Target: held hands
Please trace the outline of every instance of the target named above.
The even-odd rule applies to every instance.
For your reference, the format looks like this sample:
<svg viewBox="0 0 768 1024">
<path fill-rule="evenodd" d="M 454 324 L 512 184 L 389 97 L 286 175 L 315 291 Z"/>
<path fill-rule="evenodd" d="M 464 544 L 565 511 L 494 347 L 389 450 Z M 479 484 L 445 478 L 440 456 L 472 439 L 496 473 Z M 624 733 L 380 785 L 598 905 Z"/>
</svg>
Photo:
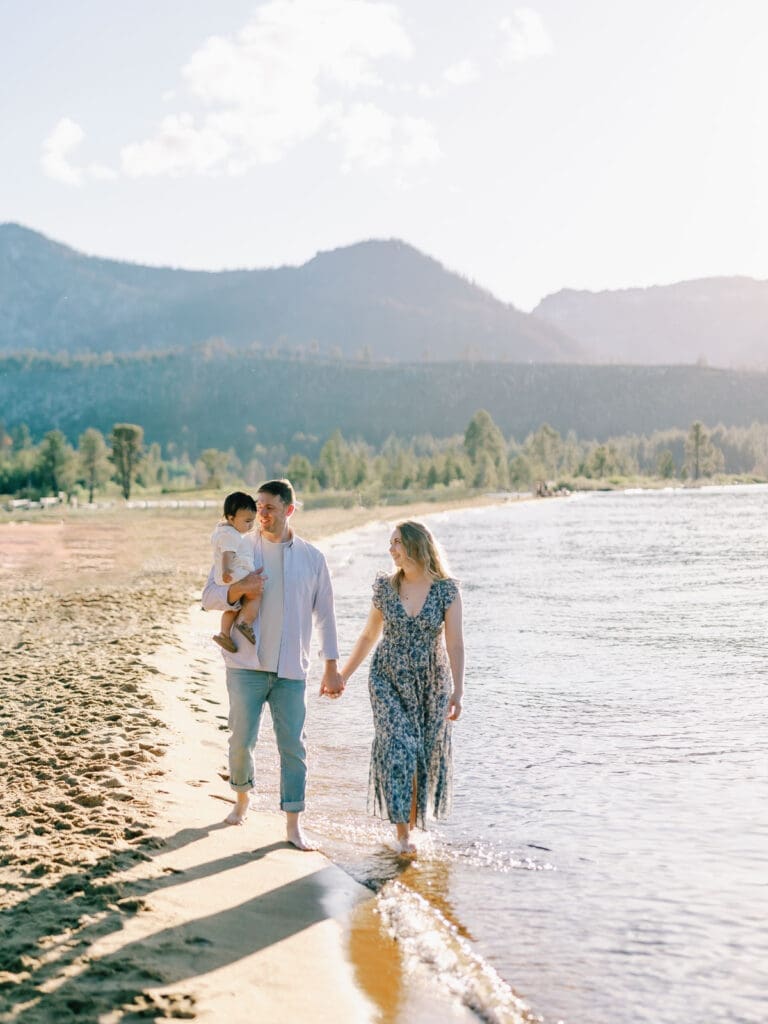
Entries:
<svg viewBox="0 0 768 1024">
<path fill-rule="evenodd" d="M 225 584 L 230 584 L 233 579 L 232 573 L 230 571 L 226 571 L 222 573 L 222 579 Z"/>
<path fill-rule="evenodd" d="M 342 695 L 345 687 L 345 681 L 334 662 L 327 662 L 320 685 L 319 696 L 327 696 L 332 699 L 337 699 Z"/>
<path fill-rule="evenodd" d="M 458 695 L 453 691 L 450 700 L 448 714 L 447 716 L 449 720 L 454 721 L 458 720 L 462 712 L 463 707 L 462 703 L 463 695 Z"/>
</svg>

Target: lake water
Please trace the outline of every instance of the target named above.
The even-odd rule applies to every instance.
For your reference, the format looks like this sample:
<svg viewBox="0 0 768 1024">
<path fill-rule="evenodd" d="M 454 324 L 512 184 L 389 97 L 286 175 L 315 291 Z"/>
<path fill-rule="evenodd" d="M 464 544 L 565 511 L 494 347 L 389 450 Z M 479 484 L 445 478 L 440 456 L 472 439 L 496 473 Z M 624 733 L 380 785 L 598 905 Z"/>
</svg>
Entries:
<svg viewBox="0 0 768 1024">
<path fill-rule="evenodd" d="M 768 617 L 768 487 L 589 495 L 426 516 L 463 587 L 467 654 L 467 708 L 455 731 L 455 796 L 453 817 L 421 838 L 421 856 L 407 871 L 385 844 L 390 829 L 364 814 L 368 755 L 372 731 L 365 666 L 353 678 L 341 702 L 311 700 L 309 723 L 312 781 L 308 822 L 333 857 L 360 879 L 378 888 L 381 913 L 415 966 L 431 971 L 489 1022 L 527 1019 L 511 990 L 525 1001 L 533 1018 L 586 1024 L 715 1024 L 768 1021 L 768 766 L 766 621 Z M 342 651 L 349 650 L 367 614 L 372 578 L 387 566 L 388 523 L 335 537 L 323 546 L 334 574 Z"/>
</svg>

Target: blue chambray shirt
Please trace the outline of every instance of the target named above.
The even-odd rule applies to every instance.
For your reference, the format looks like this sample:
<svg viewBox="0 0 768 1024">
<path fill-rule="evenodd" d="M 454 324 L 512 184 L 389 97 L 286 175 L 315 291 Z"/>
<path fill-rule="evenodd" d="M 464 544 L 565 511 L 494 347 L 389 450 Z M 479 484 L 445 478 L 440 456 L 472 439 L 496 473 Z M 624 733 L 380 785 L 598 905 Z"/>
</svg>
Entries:
<svg viewBox="0 0 768 1024">
<path fill-rule="evenodd" d="M 320 634 L 320 658 L 328 660 L 339 658 L 332 583 L 325 558 L 318 548 L 294 535 L 285 548 L 283 561 L 284 589 L 283 622 L 277 675 L 289 679 L 306 679 L 310 666 L 310 645 L 314 618 Z M 239 642 L 238 653 L 221 652 L 227 667 L 261 670 L 258 658 L 259 631 L 260 621 L 258 616 L 253 626 L 256 639 L 255 646 L 246 641 Z M 227 602 L 228 585 L 216 585 L 212 568 L 202 594 L 203 610 L 225 610 L 238 607 Z M 261 533 L 253 533 L 253 568 L 260 568 L 263 564 Z"/>
</svg>

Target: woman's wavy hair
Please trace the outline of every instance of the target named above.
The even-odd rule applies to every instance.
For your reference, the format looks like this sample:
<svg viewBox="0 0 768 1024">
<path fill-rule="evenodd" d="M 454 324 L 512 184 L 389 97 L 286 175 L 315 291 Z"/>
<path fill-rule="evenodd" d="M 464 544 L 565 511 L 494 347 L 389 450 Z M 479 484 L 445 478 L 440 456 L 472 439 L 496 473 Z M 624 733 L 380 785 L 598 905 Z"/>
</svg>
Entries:
<svg viewBox="0 0 768 1024">
<path fill-rule="evenodd" d="M 397 524 L 406 555 L 422 567 L 427 574 L 433 579 L 445 579 L 450 578 L 450 574 L 445 557 L 438 543 L 427 527 L 416 521 L 407 520 Z M 402 570 L 397 570 L 392 579 L 393 586 L 399 591 L 400 584 L 403 574 Z"/>
</svg>

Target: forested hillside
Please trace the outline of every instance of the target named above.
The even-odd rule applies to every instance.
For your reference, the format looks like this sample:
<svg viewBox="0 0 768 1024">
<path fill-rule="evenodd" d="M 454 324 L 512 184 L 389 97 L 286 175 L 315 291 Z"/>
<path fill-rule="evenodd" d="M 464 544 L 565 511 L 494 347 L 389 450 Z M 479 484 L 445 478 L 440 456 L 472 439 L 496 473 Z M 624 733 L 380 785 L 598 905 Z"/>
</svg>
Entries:
<svg viewBox="0 0 768 1024">
<path fill-rule="evenodd" d="M 7 429 L 26 422 L 36 439 L 58 427 L 73 441 L 88 426 L 107 432 L 116 421 L 141 423 L 149 440 L 195 452 L 207 447 L 244 450 L 258 443 L 286 443 L 298 433 L 324 438 L 339 427 L 345 436 L 379 444 L 391 434 L 407 439 L 423 433 L 445 438 L 461 432 L 479 407 L 488 410 L 506 437 L 521 438 L 547 421 L 564 435 L 571 429 L 583 438 L 601 439 L 622 434 L 643 434 L 674 427 L 685 429 L 695 420 L 736 426 L 768 421 L 768 374 L 692 367 L 639 367 L 500 364 L 496 363 L 387 365 L 270 357 L 260 352 L 205 349 L 183 353 L 71 358 L 34 356 L 0 359 L 0 417 Z"/>
</svg>

